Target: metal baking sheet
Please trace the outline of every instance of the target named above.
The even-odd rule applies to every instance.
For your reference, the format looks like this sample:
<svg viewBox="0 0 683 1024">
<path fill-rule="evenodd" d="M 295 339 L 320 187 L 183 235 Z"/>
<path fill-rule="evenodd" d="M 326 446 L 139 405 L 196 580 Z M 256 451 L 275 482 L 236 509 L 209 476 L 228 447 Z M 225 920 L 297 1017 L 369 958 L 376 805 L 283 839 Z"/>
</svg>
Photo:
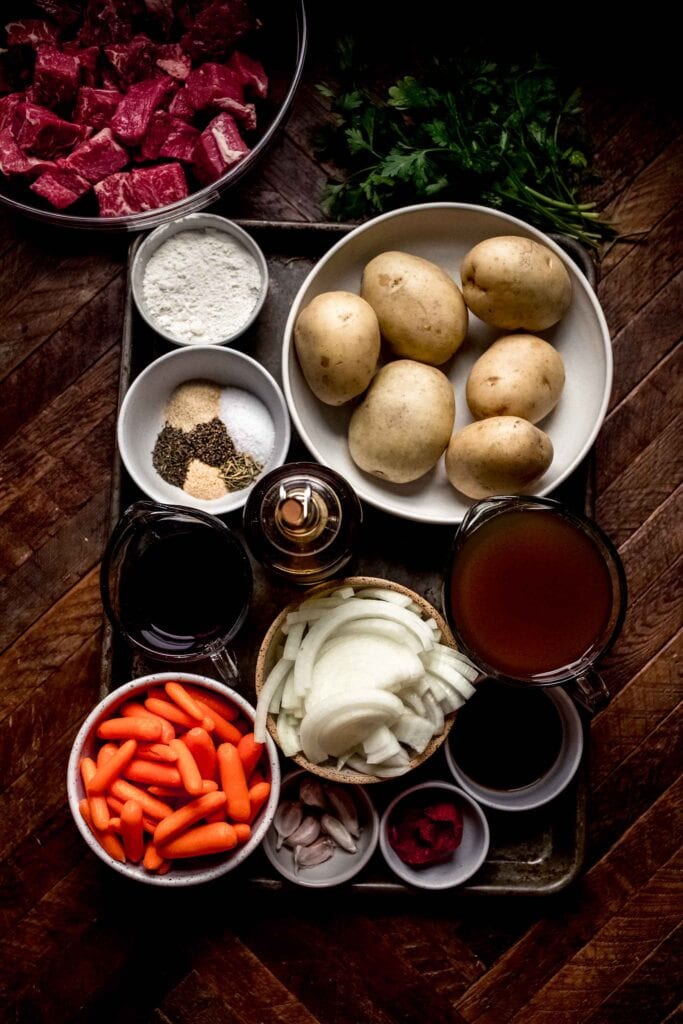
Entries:
<svg viewBox="0 0 683 1024">
<path fill-rule="evenodd" d="M 572 785 L 552 803 L 537 811 L 515 814 L 486 811 L 492 838 L 489 856 L 472 883 L 458 891 L 505 895 L 547 895 L 565 888 L 578 875 L 584 856 L 586 784 L 584 763 Z M 258 359 L 281 384 L 280 341 L 290 305 L 301 283 L 320 256 L 351 229 L 348 225 L 249 221 L 238 221 L 260 244 L 269 263 L 270 291 L 259 321 L 233 346 Z M 362 541 L 356 562 L 349 570 L 396 580 L 422 593 L 432 604 L 439 606 L 442 568 L 455 528 L 414 523 L 398 519 L 366 506 Z M 248 620 L 233 645 L 243 677 L 245 695 L 253 700 L 253 679 L 256 656 L 262 636 L 281 608 L 301 592 L 267 575 L 259 566 L 254 565 L 254 595 Z M 146 325 L 133 304 L 129 273 L 123 327 L 119 405 L 132 381 L 150 362 L 173 348 Z M 140 658 L 105 624 L 101 669 L 102 696 L 131 678 L 168 667 Z M 395 879 L 378 852 L 361 874 L 347 888 L 360 893 L 389 894 L 407 899 L 416 892 Z M 294 887 L 279 877 L 259 850 L 235 875 L 265 891 L 289 891 Z M 554 494 L 574 509 L 591 511 L 590 461 L 585 461 Z M 111 510 L 112 529 L 127 505 L 143 496 L 123 468 L 117 454 L 113 471 Z M 436 777 L 451 779 L 442 750 L 409 777 L 411 783 Z M 591 281 L 595 280 L 592 262 L 580 246 L 555 235 Z M 380 812 L 404 782 L 396 781 L 370 786 L 370 793 Z M 289 459 L 311 458 L 298 438 L 293 436 Z M 240 512 L 223 517 L 237 532 L 241 532 Z M 210 676 L 215 674 L 209 663 L 199 662 L 191 669 Z M 140 239 L 131 244 L 129 268 Z"/>
</svg>

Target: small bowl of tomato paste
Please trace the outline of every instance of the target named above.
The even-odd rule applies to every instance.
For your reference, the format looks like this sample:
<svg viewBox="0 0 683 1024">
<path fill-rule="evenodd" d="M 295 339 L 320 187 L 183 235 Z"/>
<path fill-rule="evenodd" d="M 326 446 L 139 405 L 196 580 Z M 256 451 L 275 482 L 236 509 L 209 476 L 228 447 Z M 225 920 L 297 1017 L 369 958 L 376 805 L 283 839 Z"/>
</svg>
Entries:
<svg viewBox="0 0 683 1024">
<path fill-rule="evenodd" d="M 464 883 L 478 871 L 487 856 L 490 840 L 487 819 L 478 804 L 463 791 L 447 782 L 430 781 L 412 787 L 399 794 L 386 808 L 380 824 L 380 847 L 387 864 L 404 882 L 419 888 L 434 890 L 450 888 Z"/>
</svg>

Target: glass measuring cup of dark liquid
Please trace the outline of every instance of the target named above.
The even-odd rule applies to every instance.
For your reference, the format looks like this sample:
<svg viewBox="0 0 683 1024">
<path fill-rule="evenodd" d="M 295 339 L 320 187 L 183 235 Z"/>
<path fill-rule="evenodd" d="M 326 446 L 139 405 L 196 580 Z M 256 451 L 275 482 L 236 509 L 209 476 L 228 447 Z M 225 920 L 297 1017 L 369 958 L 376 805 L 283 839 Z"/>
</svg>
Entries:
<svg viewBox="0 0 683 1024">
<path fill-rule="evenodd" d="M 252 589 L 252 575 L 249 560 L 241 543 L 227 525 L 209 514 L 179 506 L 162 505 L 141 500 L 128 508 L 115 528 L 104 554 L 101 571 L 101 589 L 104 608 L 114 627 L 119 630 L 131 646 L 151 658 L 178 664 L 209 657 L 222 678 L 233 686 L 239 679 L 237 665 L 227 646 L 245 621 Z"/>
<path fill-rule="evenodd" d="M 521 684 L 541 686 L 571 682 L 575 697 L 593 711 L 610 696 L 605 685 L 593 666 L 615 641 L 625 617 L 627 594 L 625 574 L 618 553 L 607 536 L 588 518 L 571 512 L 557 501 L 525 496 L 505 496 L 482 500 L 470 508 L 456 536 L 444 582 L 443 606 L 458 644 L 483 673 L 495 679 Z"/>
</svg>

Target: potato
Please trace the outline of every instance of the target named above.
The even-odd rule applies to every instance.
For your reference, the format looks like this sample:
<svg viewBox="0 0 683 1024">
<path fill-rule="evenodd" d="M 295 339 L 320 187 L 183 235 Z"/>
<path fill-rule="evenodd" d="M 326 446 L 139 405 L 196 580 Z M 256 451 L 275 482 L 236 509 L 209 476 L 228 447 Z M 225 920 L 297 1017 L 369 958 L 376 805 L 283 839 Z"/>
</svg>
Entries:
<svg viewBox="0 0 683 1024">
<path fill-rule="evenodd" d="M 398 360 L 389 363 L 379 370 L 362 402 L 351 417 L 348 440 L 351 457 L 361 469 L 377 477 L 397 483 L 407 483 L 420 477 L 436 464 L 446 447 L 453 429 L 455 413 L 455 399 L 452 385 L 446 376 L 438 369 L 410 360 Z"/>
<path fill-rule="evenodd" d="M 499 416 L 518 416 L 532 423 L 538 422 L 554 408 L 560 398 L 565 378 L 563 362 L 558 352 L 547 342 L 531 334 L 514 334 L 501 337 L 475 362 L 468 379 L 466 394 L 468 406 L 475 419 Z"/>
<path fill-rule="evenodd" d="M 453 435 L 448 446 L 445 462 L 448 479 L 455 489 L 472 498 L 480 499 L 494 495 L 522 493 L 547 470 L 553 459 L 553 448 L 549 436 L 522 418 L 511 416 L 499 416 L 473 423 Z"/>
<path fill-rule="evenodd" d="M 531 331 L 544 330 L 559 321 L 570 305 L 572 291 L 569 275 L 561 260 L 548 248 L 531 239 L 513 236 L 500 236 L 487 239 L 476 245 L 464 258 L 461 271 L 464 298 L 470 310 L 485 323 L 504 330 L 525 329 Z"/>
<path fill-rule="evenodd" d="M 467 331 L 468 315 L 462 295 L 456 284 L 440 267 L 420 257 L 402 252 L 386 252 L 377 256 L 366 265 L 362 276 L 361 293 L 377 314 L 382 335 L 395 355 L 416 360 L 436 366 L 448 360 L 463 342 Z"/>
<path fill-rule="evenodd" d="M 294 328 L 295 345 L 302 371 L 309 386 L 318 399 L 329 405 L 338 406 L 363 393 L 368 386 L 375 371 L 380 350 L 380 333 L 377 318 L 369 304 L 356 294 L 343 291 L 336 291 L 319 294 L 300 312 Z"/>
</svg>

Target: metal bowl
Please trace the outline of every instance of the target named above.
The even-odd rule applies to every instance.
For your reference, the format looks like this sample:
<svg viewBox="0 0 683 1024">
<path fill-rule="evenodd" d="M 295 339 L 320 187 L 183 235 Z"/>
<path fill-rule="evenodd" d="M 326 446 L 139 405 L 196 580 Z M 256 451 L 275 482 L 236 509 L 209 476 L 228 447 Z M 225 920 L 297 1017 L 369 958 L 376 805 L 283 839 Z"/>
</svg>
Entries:
<svg viewBox="0 0 683 1024">
<path fill-rule="evenodd" d="M 29 191 L 26 185 L 9 183 L 4 177 L 0 177 L 0 203 L 23 215 L 54 226 L 112 232 L 148 230 L 187 214 L 201 210 L 220 199 L 223 194 L 245 176 L 263 155 L 285 122 L 302 75 L 307 47 L 307 25 L 304 0 L 260 0 L 254 3 L 254 8 L 263 24 L 260 35 L 260 53 L 270 81 L 269 94 L 259 107 L 260 137 L 246 157 L 232 167 L 218 180 L 193 192 L 187 197 L 171 205 L 140 213 L 116 217 L 102 217 L 92 213 L 77 214 L 57 211 Z M 8 15 L 12 13 L 12 7 L 21 12 L 21 4 L 9 5 Z M 94 200 L 89 196 L 83 200 L 85 207 Z"/>
</svg>

